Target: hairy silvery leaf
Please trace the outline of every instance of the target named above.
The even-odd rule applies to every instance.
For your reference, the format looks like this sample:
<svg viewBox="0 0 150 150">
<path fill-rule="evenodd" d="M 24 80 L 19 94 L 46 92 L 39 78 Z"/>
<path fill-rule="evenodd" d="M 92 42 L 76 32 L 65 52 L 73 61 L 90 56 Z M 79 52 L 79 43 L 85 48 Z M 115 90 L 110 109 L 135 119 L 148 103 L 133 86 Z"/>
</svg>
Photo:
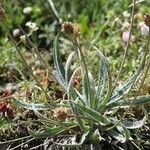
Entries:
<svg viewBox="0 0 150 150">
<path fill-rule="evenodd" d="M 54 77 L 57 81 L 63 88 L 67 90 L 67 88 L 66 84 L 64 80 L 59 73 L 55 70 L 53 70 L 52 73 Z"/>
<path fill-rule="evenodd" d="M 77 96 L 83 105 L 86 105 L 86 100 L 84 96 L 77 90 L 75 88 L 75 91 L 77 95 Z"/>
<path fill-rule="evenodd" d="M 132 119 L 128 120 L 130 119 L 127 119 L 123 121 L 122 122 L 123 125 L 128 129 L 136 129 L 141 127 L 145 124 L 147 117 L 147 113 L 145 110 L 145 114 L 143 118 L 143 119 L 137 121 L 136 119 L 130 120 Z"/>
<path fill-rule="evenodd" d="M 110 120 L 101 114 L 97 111 L 96 111 L 93 109 L 87 107 L 78 103 L 73 102 L 71 103 L 75 103 L 73 104 L 77 106 L 75 107 L 77 107 L 82 111 L 84 115 L 88 117 L 90 119 L 91 117 L 92 120 L 90 121 L 95 120 L 96 121 L 103 126 L 105 126 L 109 124 L 110 124 Z"/>
<path fill-rule="evenodd" d="M 101 75 L 103 79 L 103 82 L 101 83 L 100 78 L 99 81 L 101 84 L 100 84 L 101 88 L 101 92 L 102 92 L 99 96 L 100 101 L 98 106 L 100 106 L 97 108 L 103 107 L 101 108 L 105 108 L 106 105 L 110 99 L 112 92 L 112 79 L 110 71 L 108 65 L 108 63 L 104 55 L 99 51 L 98 50 L 101 60 L 102 58 L 103 63 L 103 67 L 102 68 L 104 69 L 100 70 L 100 74 L 103 74 L 103 76 Z M 106 82 L 106 74 L 108 77 L 108 87 L 107 92 L 104 98 L 101 98 L 104 91 L 104 89 Z M 102 87 L 101 85 L 102 84 Z"/>
<path fill-rule="evenodd" d="M 111 98 L 110 99 L 109 103 L 106 105 L 109 105 L 116 102 L 122 98 L 122 97 L 128 93 L 135 81 L 139 79 L 142 71 L 143 69 L 143 67 L 145 63 L 145 56 L 146 58 L 145 53 L 144 55 L 141 62 L 140 66 L 132 77 L 128 80 L 122 85 L 119 85 L 115 90 Z"/>
<path fill-rule="evenodd" d="M 77 139 L 76 141 L 75 136 L 68 138 L 70 139 L 64 140 L 63 141 L 62 143 L 58 143 L 54 142 L 57 144 L 65 147 L 75 148 L 80 146 L 84 144 L 84 143 L 87 139 L 90 133 L 90 131 L 89 131 L 85 133 L 84 133 L 81 138 L 79 142 L 77 142 Z"/>
<path fill-rule="evenodd" d="M 122 85 L 120 84 L 115 90 L 114 95 L 110 98 L 110 102 L 107 104 L 109 104 L 113 103 L 117 101 L 129 92 L 133 84 L 137 78 L 139 74 L 135 74 L 131 79 L 124 84 Z"/>
<path fill-rule="evenodd" d="M 133 106 L 134 105 L 142 105 L 150 102 L 150 95 L 145 95 L 147 96 L 139 96 L 134 100 L 135 99 L 133 98 L 125 99 L 121 99 L 121 100 L 115 103 L 108 104 L 106 107 L 106 109 L 114 108 L 121 107 L 119 108 L 129 107 L 130 104 L 131 106 L 131 104 L 134 99 Z"/>
<path fill-rule="evenodd" d="M 15 103 L 18 105 L 19 105 L 24 108 L 30 110 L 34 110 L 35 107 L 36 110 L 46 110 L 51 109 L 51 107 L 43 103 L 30 103 L 24 102 L 15 98 L 14 99 Z M 34 108 L 32 107 L 34 106 Z"/>
<path fill-rule="evenodd" d="M 54 63 L 56 70 L 57 71 L 59 76 L 60 76 L 64 83 L 65 81 L 65 71 L 62 61 L 60 53 L 58 44 L 59 38 L 58 39 L 59 35 L 59 33 L 56 37 L 55 42 L 54 40 L 54 44 L 53 53 Z"/>
<path fill-rule="evenodd" d="M 70 69 L 73 57 L 75 53 L 75 51 L 73 51 L 68 57 L 65 67 L 65 79 L 66 83 L 68 83 L 70 79 L 71 75 L 71 69 Z"/>
<path fill-rule="evenodd" d="M 124 143 L 126 141 L 126 137 L 121 133 L 117 131 L 113 130 L 109 130 L 107 133 L 117 140 L 119 142 Z"/>
<path fill-rule="evenodd" d="M 56 127 L 48 128 L 43 131 L 39 131 L 35 132 L 31 131 L 30 134 L 34 137 L 38 139 L 44 138 L 51 137 L 55 136 L 63 132 L 68 128 L 66 126 L 66 128 L 62 126 L 58 126 Z"/>
<path fill-rule="evenodd" d="M 96 98 L 102 99 L 102 98 L 104 91 L 106 81 L 108 69 L 107 62 L 103 54 L 99 52 L 98 51 L 100 58 L 100 65 L 99 74 L 98 85 L 95 97 Z M 97 104 L 99 103 L 101 102 L 97 102 Z"/>
</svg>

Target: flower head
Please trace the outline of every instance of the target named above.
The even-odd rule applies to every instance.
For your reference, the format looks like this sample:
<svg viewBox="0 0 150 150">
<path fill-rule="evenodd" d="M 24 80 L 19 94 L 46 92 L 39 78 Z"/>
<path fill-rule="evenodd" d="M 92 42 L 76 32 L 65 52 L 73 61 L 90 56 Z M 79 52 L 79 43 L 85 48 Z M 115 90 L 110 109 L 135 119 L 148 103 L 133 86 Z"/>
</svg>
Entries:
<svg viewBox="0 0 150 150">
<path fill-rule="evenodd" d="M 4 102 L 0 103 L 0 114 L 4 117 L 13 117 L 14 113 L 13 115 L 13 109 L 10 103 L 8 102 Z"/>
<path fill-rule="evenodd" d="M 150 27 L 150 14 L 148 14 L 144 16 L 144 20 L 146 25 L 149 27 Z"/>
<path fill-rule="evenodd" d="M 129 41 L 129 37 L 130 31 L 124 31 L 122 35 L 122 39 L 124 42 L 128 42 Z M 135 36 L 133 35 L 131 35 L 131 41 L 134 41 L 135 40 Z"/>
<path fill-rule="evenodd" d="M 68 109 L 65 108 L 61 106 L 59 108 L 55 108 L 53 111 L 54 115 L 54 117 L 62 121 L 65 121 L 66 119 L 67 117 L 68 119 L 69 113 Z"/>
<path fill-rule="evenodd" d="M 124 33 L 123 31 L 122 38 L 122 39 L 124 42 L 128 42 L 129 38 L 129 31 L 125 31 Z"/>
<path fill-rule="evenodd" d="M 62 31 L 66 33 L 72 35 L 76 35 L 77 37 L 80 33 L 80 28 L 78 24 L 70 22 L 64 22 L 62 25 Z"/>
<path fill-rule="evenodd" d="M 144 22 L 140 22 L 139 24 L 142 36 L 143 35 L 148 36 L 149 34 L 149 28 Z"/>
</svg>

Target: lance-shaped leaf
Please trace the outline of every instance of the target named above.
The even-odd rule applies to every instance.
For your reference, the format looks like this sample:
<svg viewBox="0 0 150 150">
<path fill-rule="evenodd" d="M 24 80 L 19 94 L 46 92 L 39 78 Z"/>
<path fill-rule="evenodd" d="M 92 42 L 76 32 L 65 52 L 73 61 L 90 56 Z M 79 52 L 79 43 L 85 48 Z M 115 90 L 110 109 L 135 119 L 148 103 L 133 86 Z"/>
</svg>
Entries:
<svg viewBox="0 0 150 150">
<path fill-rule="evenodd" d="M 53 70 L 52 73 L 54 77 L 61 86 L 65 89 L 67 89 L 66 84 L 64 80 L 59 73 L 55 70 Z"/>
<path fill-rule="evenodd" d="M 38 131 L 36 132 L 30 131 L 30 134 L 34 137 L 38 139 L 46 138 L 50 137 L 55 136 L 65 131 L 67 128 L 66 128 L 62 126 L 58 126 L 56 127 L 55 127 L 44 129 L 44 131 Z"/>
<path fill-rule="evenodd" d="M 73 102 L 72 104 L 72 100 L 75 101 L 79 98 L 78 97 L 75 91 L 73 86 L 72 85 L 74 78 L 76 74 L 80 68 L 79 66 L 73 73 L 70 79 L 67 89 L 69 103 L 72 110 L 75 115 L 78 116 L 79 114 L 78 107 L 77 109 L 76 104 L 75 106 Z M 86 128 L 83 123 L 81 119 L 80 118 L 76 118 L 77 122 L 78 122 L 80 127 L 84 130 L 86 129 Z"/>
<path fill-rule="evenodd" d="M 100 107 L 101 109 L 101 107 L 104 108 L 110 99 L 112 92 L 112 79 L 110 71 L 108 65 L 106 58 L 104 57 L 102 53 L 99 52 L 100 55 L 103 56 L 103 57 L 105 61 L 105 65 L 107 68 L 108 84 L 108 89 L 105 97 L 101 100 Z M 104 83 L 105 85 L 105 80 Z"/>
<path fill-rule="evenodd" d="M 78 104 L 74 102 L 71 103 L 74 103 L 83 113 L 83 114 L 89 118 L 91 118 L 91 119 L 96 121 L 103 126 L 110 124 L 110 120 L 101 114 L 97 111 L 93 110 L 95 109 L 88 108 L 85 106 L 78 103 Z"/>
<path fill-rule="evenodd" d="M 116 126 L 116 128 L 126 139 L 126 141 L 129 140 L 129 139 L 131 136 L 129 131 L 124 125 L 120 123 L 120 124 Z"/>
<path fill-rule="evenodd" d="M 126 136 L 119 132 L 114 130 L 108 130 L 110 131 L 106 132 L 118 141 L 122 143 L 126 142 Z"/>
<path fill-rule="evenodd" d="M 86 103 L 85 97 L 76 89 L 75 90 L 75 91 L 77 95 L 77 96 L 83 105 L 87 104 Z"/>
<path fill-rule="evenodd" d="M 134 99 L 135 98 L 130 98 L 125 100 L 121 99 L 121 100 L 115 103 L 108 104 L 105 109 L 111 109 L 117 107 L 122 107 L 120 108 L 127 107 L 132 103 L 133 100 L 135 101 L 133 103 L 133 105 L 143 105 L 150 102 L 150 95 L 146 95 L 148 96 L 138 96 L 135 100 Z"/>
<path fill-rule="evenodd" d="M 144 111 L 145 113 L 143 119 L 139 120 L 138 121 L 134 119 L 135 120 L 130 121 L 132 120 L 126 120 L 122 121 L 122 124 L 128 129 L 136 129 L 141 127 L 145 124 L 147 117 L 147 113 L 148 112 Z"/>
<path fill-rule="evenodd" d="M 98 86 L 96 92 L 95 99 L 99 99 L 99 103 L 98 100 L 96 103 L 97 105 L 100 104 L 100 100 L 102 99 L 102 96 L 104 92 L 105 82 L 106 82 L 107 74 L 108 70 L 107 63 L 106 59 L 102 53 L 97 50 L 99 54 L 100 58 L 100 67 L 99 71 Z"/>
<path fill-rule="evenodd" d="M 66 83 L 68 83 L 70 79 L 71 75 L 71 69 L 70 68 L 74 54 L 75 54 L 75 51 L 73 51 L 68 57 L 65 67 L 65 79 Z"/>
<path fill-rule="evenodd" d="M 106 105 L 112 104 L 110 103 L 114 103 L 121 99 L 122 97 L 128 93 L 135 81 L 139 79 L 140 78 L 140 74 L 142 71 L 144 67 L 145 61 L 145 54 L 147 53 L 145 53 L 142 59 L 140 67 L 138 69 L 133 76 L 122 85 L 120 85 L 115 89 L 114 93 L 110 99 L 109 103 Z"/>
<path fill-rule="evenodd" d="M 64 139 L 62 143 L 56 143 L 55 141 L 56 144 L 62 146 L 67 147 L 74 148 L 82 146 L 89 137 L 90 134 L 91 136 L 91 132 L 89 131 L 85 133 L 84 133 L 81 138 L 79 142 L 78 143 L 75 136 L 71 137 L 68 139 L 64 141 Z"/>
<path fill-rule="evenodd" d="M 55 42 L 54 40 L 54 44 L 53 53 L 54 63 L 56 70 L 58 73 L 58 74 L 61 78 L 61 80 L 62 78 L 64 82 L 65 80 L 65 71 L 62 61 L 59 49 L 59 33 L 56 37 Z"/>
<path fill-rule="evenodd" d="M 35 107 L 36 110 L 47 110 L 52 108 L 54 107 L 51 107 L 43 103 L 30 103 L 24 102 L 15 98 L 14 97 L 14 102 L 18 105 L 19 105 L 24 108 L 29 110 L 33 110 Z M 32 107 L 34 106 L 34 108 Z"/>
<path fill-rule="evenodd" d="M 91 106 L 89 106 L 93 109 L 96 109 L 97 107 L 97 103 L 94 102 L 96 102 L 95 99 L 96 90 L 95 85 L 96 87 L 94 78 L 90 70 L 88 70 L 88 74 L 90 85 L 91 101 Z"/>
</svg>

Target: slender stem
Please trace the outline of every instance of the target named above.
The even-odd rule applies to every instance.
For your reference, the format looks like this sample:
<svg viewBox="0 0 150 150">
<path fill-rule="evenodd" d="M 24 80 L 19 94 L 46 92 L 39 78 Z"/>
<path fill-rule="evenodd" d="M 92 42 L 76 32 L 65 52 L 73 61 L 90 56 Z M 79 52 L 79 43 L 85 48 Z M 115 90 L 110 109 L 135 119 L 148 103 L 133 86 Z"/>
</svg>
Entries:
<svg viewBox="0 0 150 150">
<path fill-rule="evenodd" d="M 22 143 L 14 147 L 9 149 L 9 150 L 13 150 L 17 149 L 17 148 L 22 146 L 25 145 L 25 144 L 30 142 L 34 140 L 36 138 L 32 138 L 26 141 L 27 142 L 22 142 Z"/>
<path fill-rule="evenodd" d="M 44 144 L 45 143 L 38 145 L 31 148 L 29 149 L 32 150 L 37 149 L 43 146 Z"/>
<path fill-rule="evenodd" d="M 57 20 L 60 21 L 60 18 L 58 12 L 55 7 L 54 2 L 52 0 L 48 0 L 48 1 L 53 12 Z"/>
<path fill-rule="evenodd" d="M 44 60 L 41 56 L 38 50 L 38 49 L 28 36 L 28 35 L 19 24 L 18 26 L 20 30 L 25 36 L 26 39 L 28 43 L 31 47 L 30 47 L 26 44 L 27 47 L 30 48 L 31 48 L 32 52 L 37 54 L 37 56 L 39 60 L 45 68 L 46 69 L 49 71 L 49 75 L 52 71 L 49 66 L 47 62 L 45 61 Z M 15 23 L 16 25 L 17 23 L 16 18 L 12 12 L 10 10 L 9 13 L 13 19 L 13 20 Z M 17 45 L 18 45 L 22 42 L 21 41 L 16 44 Z"/>
<path fill-rule="evenodd" d="M 123 59 L 121 63 L 120 70 L 119 68 L 118 77 L 117 75 L 114 85 L 114 89 L 116 87 L 118 80 L 122 72 L 123 67 L 128 53 L 129 45 L 131 38 L 133 28 L 134 18 L 135 10 L 136 0 L 133 0 L 132 10 L 131 17 L 131 24 L 129 34 L 129 38 L 126 44 L 125 50 L 124 53 Z"/>
<path fill-rule="evenodd" d="M 33 137 L 30 135 L 28 136 L 27 136 L 20 138 L 15 139 L 2 142 L 0 142 L 0 146 L 1 145 L 14 142 L 26 139 Z"/>
<path fill-rule="evenodd" d="M 49 73 L 53 71 L 51 70 L 50 69 L 50 68 L 47 63 L 48 62 L 45 62 L 43 58 L 41 56 L 36 46 L 35 47 L 35 43 L 34 45 L 33 43 L 26 33 L 19 24 L 19 28 L 21 31 L 25 36 L 27 41 L 33 49 L 32 48 L 33 53 L 36 53 L 38 57 L 38 58 L 45 68 L 45 69 L 49 70 Z"/>
</svg>

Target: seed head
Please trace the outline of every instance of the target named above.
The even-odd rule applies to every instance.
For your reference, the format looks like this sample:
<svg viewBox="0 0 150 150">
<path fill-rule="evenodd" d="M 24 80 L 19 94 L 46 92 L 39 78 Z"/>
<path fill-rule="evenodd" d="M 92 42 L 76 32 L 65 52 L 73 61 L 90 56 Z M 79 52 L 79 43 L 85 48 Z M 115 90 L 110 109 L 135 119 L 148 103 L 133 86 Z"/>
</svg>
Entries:
<svg viewBox="0 0 150 150">
<path fill-rule="evenodd" d="M 64 22 L 62 25 L 62 31 L 66 33 L 72 35 L 76 35 L 77 37 L 80 33 L 80 28 L 78 24 L 76 23 L 68 22 Z"/>
<path fill-rule="evenodd" d="M 62 107 L 56 108 L 53 110 L 54 116 L 56 118 L 62 121 L 63 121 L 67 120 L 65 119 L 69 117 L 69 113 L 68 109 L 65 108 L 61 106 Z"/>
<path fill-rule="evenodd" d="M 150 14 L 146 14 L 144 17 L 145 24 L 149 27 L 150 27 Z"/>
</svg>

